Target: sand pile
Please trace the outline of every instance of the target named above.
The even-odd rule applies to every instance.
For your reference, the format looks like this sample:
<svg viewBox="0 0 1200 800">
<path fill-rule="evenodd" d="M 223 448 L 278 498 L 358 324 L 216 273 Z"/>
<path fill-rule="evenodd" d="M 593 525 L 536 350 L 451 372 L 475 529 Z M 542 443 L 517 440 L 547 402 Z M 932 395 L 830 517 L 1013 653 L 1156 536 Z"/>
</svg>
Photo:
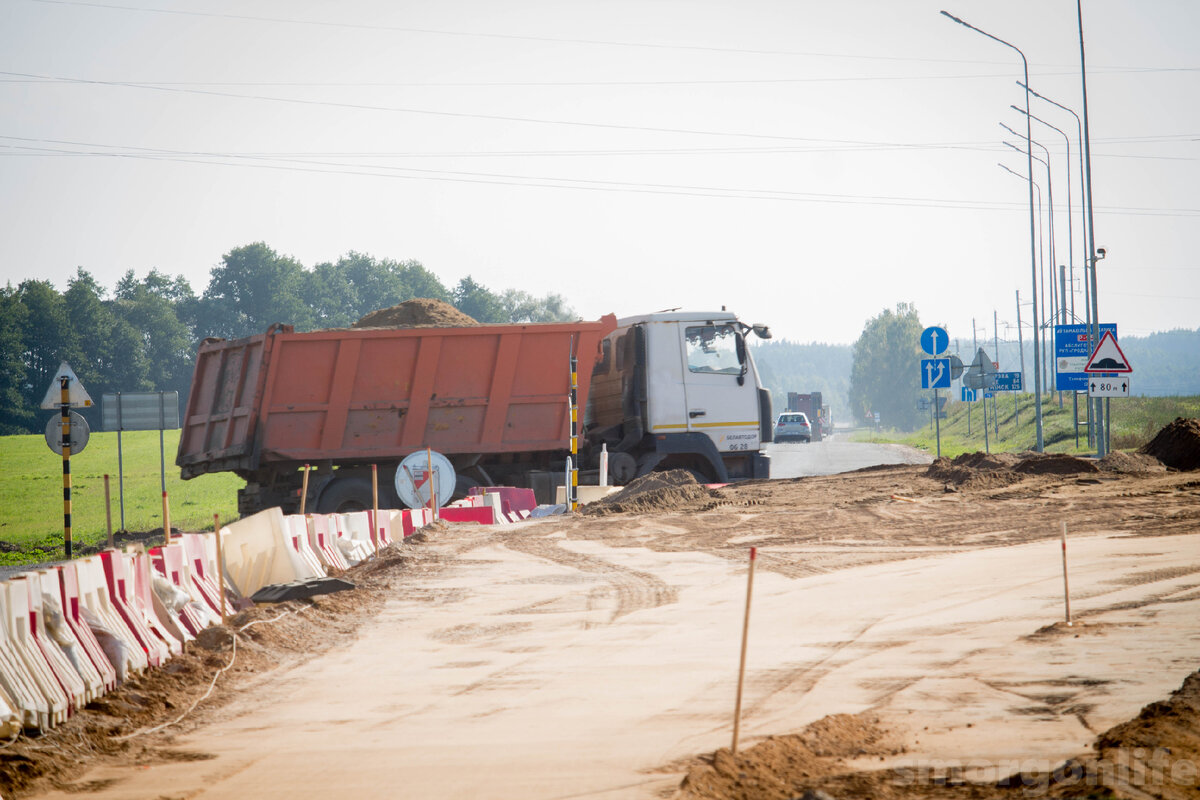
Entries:
<svg viewBox="0 0 1200 800">
<path fill-rule="evenodd" d="M 1097 472 L 1101 469 L 1096 462 L 1064 454 L 1039 453 L 1027 451 L 1020 453 L 1006 453 L 986 454 L 977 452 L 963 454 L 953 459 L 939 458 L 932 463 L 925 474 L 929 477 L 944 482 L 950 489 L 966 488 L 977 489 L 998 488 L 1018 482 L 1026 475 L 1066 475 Z"/>
<path fill-rule="evenodd" d="M 1007 453 L 987 454 L 976 452 L 963 454 L 951 460 L 947 458 L 938 458 L 931 464 L 926 472 L 927 477 L 944 482 L 948 487 L 977 489 L 998 488 L 1020 481 L 1021 477 L 1013 472 L 1012 468 L 1020 462 L 1021 455 Z"/>
<path fill-rule="evenodd" d="M 602 515 L 622 513 L 645 513 L 659 511 L 680 511 L 701 509 L 713 505 L 717 493 L 699 484 L 692 473 L 684 468 L 660 472 L 652 472 L 633 481 L 617 492 L 601 500 L 582 507 L 582 513 L 589 515 Z"/>
<path fill-rule="evenodd" d="M 1139 453 L 1132 454 L 1119 451 L 1107 453 L 1098 463 L 1102 471 L 1133 475 L 1166 472 L 1166 468 L 1156 457 Z"/>
<path fill-rule="evenodd" d="M 473 326 L 478 324 L 474 319 L 443 301 L 427 298 L 416 298 L 391 307 L 371 312 L 353 324 L 353 328 L 456 327 Z"/>
<path fill-rule="evenodd" d="M 691 768 L 681 784 L 678 796 L 684 800 L 787 800 L 804 796 L 820 778 L 846 771 L 843 759 L 896 754 L 901 751 L 894 739 L 870 721 L 858 716 L 839 714 L 826 717 L 805 728 L 800 734 L 771 737 L 734 755 L 726 748 L 720 749 Z"/>
<path fill-rule="evenodd" d="M 1065 454 L 1037 453 L 1022 453 L 1021 461 L 1012 468 L 1016 473 L 1035 475 L 1063 475 L 1098 472 L 1099 468 L 1095 461 Z"/>
<path fill-rule="evenodd" d="M 1140 449 L 1139 453 L 1155 457 L 1168 467 L 1184 471 L 1200 469 L 1200 420 L 1180 417 L 1157 433 L 1154 439 Z"/>
</svg>

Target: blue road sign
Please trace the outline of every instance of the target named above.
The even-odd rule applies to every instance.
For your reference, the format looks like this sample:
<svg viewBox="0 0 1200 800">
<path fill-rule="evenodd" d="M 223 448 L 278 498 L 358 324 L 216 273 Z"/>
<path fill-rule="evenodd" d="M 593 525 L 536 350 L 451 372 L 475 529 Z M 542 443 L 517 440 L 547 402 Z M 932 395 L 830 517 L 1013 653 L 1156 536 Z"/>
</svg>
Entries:
<svg viewBox="0 0 1200 800">
<path fill-rule="evenodd" d="M 947 347 L 949 341 L 947 332 L 943 328 L 936 326 L 932 326 L 923 330 L 920 339 L 922 349 L 927 353 L 931 355 L 936 356 L 943 352 Z"/>
<path fill-rule="evenodd" d="M 921 359 L 921 372 L 922 388 L 930 389 L 951 388 L 951 365 L 949 359 Z"/>
<path fill-rule="evenodd" d="M 991 390 L 986 390 L 983 395 L 985 399 L 991 399 L 995 397 L 995 391 Z"/>
<path fill-rule="evenodd" d="M 1088 374 L 1083 371 L 1091 354 L 1091 345 L 1086 324 L 1055 325 L 1055 389 L 1062 391 L 1087 391 Z M 1117 338 L 1117 324 L 1101 324 L 1100 329 L 1101 338 L 1106 331 L 1111 331 L 1114 338 Z"/>
<path fill-rule="evenodd" d="M 994 383 L 992 387 L 994 391 L 1023 391 L 1023 380 L 1022 373 L 1018 371 L 1012 371 L 1008 372 L 998 372 L 993 375 Z"/>
<path fill-rule="evenodd" d="M 976 399 L 976 390 L 965 387 L 961 387 L 961 400 L 964 402 L 974 402 Z"/>
</svg>

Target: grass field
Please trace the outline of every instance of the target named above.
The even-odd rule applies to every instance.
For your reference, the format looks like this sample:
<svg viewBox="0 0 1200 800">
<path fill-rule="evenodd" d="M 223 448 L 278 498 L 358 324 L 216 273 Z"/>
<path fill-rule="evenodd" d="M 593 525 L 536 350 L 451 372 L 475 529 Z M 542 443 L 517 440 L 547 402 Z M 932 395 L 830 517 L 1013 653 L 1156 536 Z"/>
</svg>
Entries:
<svg viewBox="0 0 1200 800">
<path fill-rule="evenodd" d="M 8 545 L 0 549 L 0 564 L 17 564 L 62 557 L 64 531 L 62 457 L 50 450 L 42 435 L 0 437 L 0 541 Z M 109 473 L 113 530 L 121 530 L 116 433 L 93 432 L 84 451 L 71 457 L 72 491 L 72 538 L 75 546 L 101 543 L 107 536 L 103 474 Z M 184 482 L 174 462 L 179 436 L 179 430 L 164 432 L 166 487 L 169 496 L 172 528 L 188 531 L 212 530 L 214 512 L 227 521 L 237 516 L 237 491 L 245 482 L 230 473 L 208 475 Z M 159 435 L 155 430 L 122 433 L 122 456 L 124 479 L 125 530 L 148 531 L 163 527 Z"/>
<path fill-rule="evenodd" d="M 1133 450 L 1148 442 L 1165 426 L 1178 417 L 1200 417 L 1200 396 L 1183 397 L 1137 397 L 1112 400 L 1109 405 L 1111 412 L 1111 445 L 1114 450 Z M 991 400 L 988 401 L 988 448 L 992 451 L 1014 451 L 1033 450 L 1036 441 L 1034 399 L 1031 394 L 999 393 L 996 403 L 997 414 L 993 416 Z M 1070 394 L 1063 394 L 1063 408 L 1059 407 L 1058 394 L 1043 397 L 1043 443 L 1046 452 L 1081 454 L 1096 453 L 1096 447 L 1088 445 L 1086 423 L 1087 408 L 1081 397 L 1079 405 L 1078 446 L 1073 425 L 1074 415 Z M 968 403 L 955 402 L 946 405 L 947 418 L 940 421 L 942 457 L 954 457 L 966 452 L 985 451 L 982 402 Z M 883 441 L 903 443 L 937 453 L 936 431 L 931 419 L 920 429 L 911 433 L 891 431 L 857 433 L 854 438 L 864 441 Z"/>
</svg>

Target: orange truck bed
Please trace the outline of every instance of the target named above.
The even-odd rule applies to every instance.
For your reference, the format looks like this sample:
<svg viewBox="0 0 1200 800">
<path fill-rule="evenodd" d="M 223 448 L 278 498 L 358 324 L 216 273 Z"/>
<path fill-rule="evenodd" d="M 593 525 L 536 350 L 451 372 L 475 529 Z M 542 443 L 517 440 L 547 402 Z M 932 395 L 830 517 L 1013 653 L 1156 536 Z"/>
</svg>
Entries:
<svg viewBox="0 0 1200 800">
<path fill-rule="evenodd" d="M 267 333 L 236 340 L 206 340 L 199 349 L 176 461 L 185 479 L 209 472 L 235 471 L 244 475 L 270 464 L 330 462 L 337 464 L 395 460 L 426 446 L 445 454 L 516 454 L 569 449 L 570 355 L 573 347 L 578 359 L 578 404 L 584 407 L 600 339 L 616 328 L 616 318 L 609 314 L 598 321 L 478 326 L 456 328 L 344 329 L 296 333 L 288 326 L 273 326 Z"/>
</svg>

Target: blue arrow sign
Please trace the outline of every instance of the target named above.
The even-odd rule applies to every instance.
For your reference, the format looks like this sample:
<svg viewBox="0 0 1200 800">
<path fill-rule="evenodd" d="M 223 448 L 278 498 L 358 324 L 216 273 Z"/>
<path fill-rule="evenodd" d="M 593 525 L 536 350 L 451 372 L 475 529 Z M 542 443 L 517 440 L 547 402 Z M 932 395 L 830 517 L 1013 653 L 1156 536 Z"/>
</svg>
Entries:
<svg viewBox="0 0 1200 800">
<path fill-rule="evenodd" d="M 921 370 L 922 388 L 930 389 L 951 388 L 951 368 L 949 359 L 921 359 Z"/>
<path fill-rule="evenodd" d="M 947 347 L 949 341 L 947 332 L 943 328 L 936 326 L 932 326 L 923 330 L 920 340 L 923 351 L 934 356 L 941 354 Z"/>
<path fill-rule="evenodd" d="M 976 399 L 976 392 L 974 389 L 970 389 L 966 387 L 961 387 L 961 398 L 962 402 L 974 402 Z"/>
<path fill-rule="evenodd" d="M 995 391 L 1023 391 L 1023 380 L 1022 373 L 1018 371 L 1013 371 L 1009 372 L 998 372 L 994 374 L 994 384 L 992 388 Z"/>
</svg>

